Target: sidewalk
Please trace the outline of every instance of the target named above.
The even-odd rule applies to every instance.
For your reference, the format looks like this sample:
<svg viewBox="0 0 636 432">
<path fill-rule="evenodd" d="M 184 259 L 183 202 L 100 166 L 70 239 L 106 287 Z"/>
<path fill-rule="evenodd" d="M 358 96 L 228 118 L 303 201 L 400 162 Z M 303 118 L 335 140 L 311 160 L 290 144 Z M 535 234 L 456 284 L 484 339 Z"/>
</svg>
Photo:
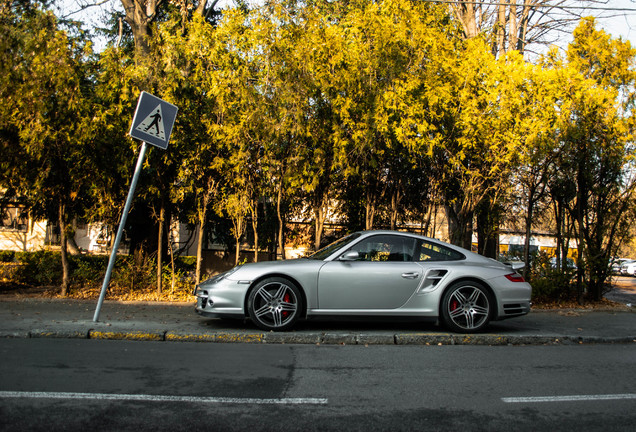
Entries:
<svg viewBox="0 0 636 432">
<path fill-rule="evenodd" d="M 627 306 L 618 309 L 590 310 L 533 311 L 525 316 L 491 323 L 486 332 L 475 335 L 452 334 L 432 323 L 321 321 L 300 322 L 293 332 L 263 332 L 248 321 L 233 321 L 203 318 L 194 313 L 194 304 L 177 304 L 105 301 L 101 310 L 99 322 L 92 322 L 97 301 L 20 298 L 0 300 L 0 338 L 72 338 L 215 342 L 325 344 L 375 344 L 398 345 L 406 344 L 435 345 L 444 344 L 515 345 L 602 343 L 636 343 L 636 308 Z"/>
</svg>

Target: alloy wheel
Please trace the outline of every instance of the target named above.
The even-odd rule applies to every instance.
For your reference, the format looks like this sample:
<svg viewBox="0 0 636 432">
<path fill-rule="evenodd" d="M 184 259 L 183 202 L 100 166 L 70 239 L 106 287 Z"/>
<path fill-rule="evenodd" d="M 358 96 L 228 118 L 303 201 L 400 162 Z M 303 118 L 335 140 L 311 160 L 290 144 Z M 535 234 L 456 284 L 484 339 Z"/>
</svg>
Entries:
<svg viewBox="0 0 636 432">
<path fill-rule="evenodd" d="M 446 295 L 443 304 L 443 317 L 446 323 L 451 329 L 462 332 L 474 332 L 479 330 L 485 326 L 489 321 L 491 313 L 491 303 L 488 294 L 484 288 L 475 284 L 462 284 L 450 290 Z"/>
<path fill-rule="evenodd" d="M 294 324 L 298 316 L 301 303 L 298 290 L 291 282 L 278 278 L 274 278 L 264 281 L 257 285 L 250 295 L 248 303 L 249 313 L 253 321 L 261 328 L 268 330 L 282 330 L 287 328 Z"/>
</svg>

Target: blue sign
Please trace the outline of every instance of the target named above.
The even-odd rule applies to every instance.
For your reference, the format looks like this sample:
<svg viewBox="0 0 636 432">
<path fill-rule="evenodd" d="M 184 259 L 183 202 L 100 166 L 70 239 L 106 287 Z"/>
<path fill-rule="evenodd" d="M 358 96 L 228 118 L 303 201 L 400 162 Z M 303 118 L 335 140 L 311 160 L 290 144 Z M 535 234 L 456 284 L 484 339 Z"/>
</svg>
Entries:
<svg viewBox="0 0 636 432">
<path fill-rule="evenodd" d="M 178 109 L 175 105 L 169 103 L 142 90 L 129 134 L 132 137 L 143 141 L 165 150 L 168 146 L 168 144 Z"/>
</svg>

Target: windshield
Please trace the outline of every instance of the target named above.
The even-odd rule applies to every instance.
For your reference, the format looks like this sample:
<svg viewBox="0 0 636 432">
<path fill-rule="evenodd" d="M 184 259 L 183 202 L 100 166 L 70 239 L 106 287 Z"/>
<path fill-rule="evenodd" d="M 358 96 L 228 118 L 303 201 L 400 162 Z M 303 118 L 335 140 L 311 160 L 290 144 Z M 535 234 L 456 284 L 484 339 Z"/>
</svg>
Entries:
<svg viewBox="0 0 636 432">
<path fill-rule="evenodd" d="M 337 250 L 341 248 L 350 243 L 356 239 L 361 236 L 361 233 L 353 233 L 338 240 L 319 250 L 307 258 L 314 260 L 324 260 L 332 254 Z"/>
</svg>

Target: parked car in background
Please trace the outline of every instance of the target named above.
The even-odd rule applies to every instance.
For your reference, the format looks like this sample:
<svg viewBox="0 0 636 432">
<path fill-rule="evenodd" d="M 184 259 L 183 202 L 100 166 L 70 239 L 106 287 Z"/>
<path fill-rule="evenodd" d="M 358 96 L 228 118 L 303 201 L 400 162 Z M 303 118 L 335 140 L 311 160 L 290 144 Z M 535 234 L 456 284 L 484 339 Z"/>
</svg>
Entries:
<svg viewBox="0 0 636 432">
<path fill-rule="evenodd" d="M 624 262 L 623 262 L 621 266 L 621 271 L 619 272 L 623 275 L 636 276 L 636 260 L 628 260 Z"/>
<path fill-rule="evenodd" d="M 630 261 L 634 261 L 634 260 L 627 258 L 613 258 L 611 262 L 611 266 L 612 274 L 621 274 L 621 268 L 623 264 Z"/>
<path fill-rule="evenodd" d="M 291 260 L 252 263 L 239 266 L 199 284 L 195 290 L 197 298 L 196 312 L 205 317 L 248 318 L 261 329 L 278 331 L 291 329 L 300 318 L 341 317 L 409 318 L 439 320 L 450 330 L 463 333 L 472 333 L 482 330 L 491 321 L 523 315 L 530 311 L 531 286 L 510 266 L 459 247 L 418 235 L 394 231 L 367 231 L 350 234 L 306 258 Z"/>
<path fill-rule="evenodd" d="M 564 270 L 577 270 L 577 266 L 575 261 L 571 258 L 567 258 L 566 261 L 561 263 L 561 268 Z M 552 257 L 550 260 L 550 264 L 553 270 L 557 268 L 557 261 L 556 257 Z"/>
</svg>

